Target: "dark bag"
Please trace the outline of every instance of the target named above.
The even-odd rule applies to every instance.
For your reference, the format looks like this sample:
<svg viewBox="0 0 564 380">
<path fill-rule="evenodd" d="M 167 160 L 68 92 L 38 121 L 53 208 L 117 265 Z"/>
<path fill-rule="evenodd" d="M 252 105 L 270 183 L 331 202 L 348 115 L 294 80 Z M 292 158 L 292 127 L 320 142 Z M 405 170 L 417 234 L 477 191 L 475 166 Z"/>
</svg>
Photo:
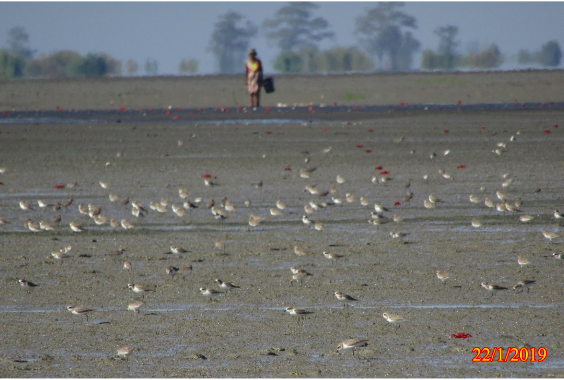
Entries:
<svg viewBox="0 0 564 380">
<path fill-rule="evenodd" d="M 265 90 L 266 93 L 271 93 L 275 91 L 273 78 L 272 77 L 268 77 L 263 80 L 263 86 Z"/>
</svg>

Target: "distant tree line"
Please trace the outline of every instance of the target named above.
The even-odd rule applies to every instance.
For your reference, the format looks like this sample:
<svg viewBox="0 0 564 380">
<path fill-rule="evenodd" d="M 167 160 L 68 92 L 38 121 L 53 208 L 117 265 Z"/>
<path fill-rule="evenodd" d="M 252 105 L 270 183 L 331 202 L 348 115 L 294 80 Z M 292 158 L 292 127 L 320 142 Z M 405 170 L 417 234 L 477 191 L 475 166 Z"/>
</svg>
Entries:
<svg viewBox="0 0 564 380">
<path fill-rule="evenodd" d="M 122 62 L 104 53 L 89 53 L 84 56 L 75 51 L 65 50 L 59 51 L 49 54 L 42 54 L 35 58 L 36 51 L 29 48 L 29 36 L 23 27 L 14 27 L 8 32 L 7 49 L 0 49 L 0 79 L 29 78 L 52 78 L 117 76 L 122 75 Z M 179 72 L 185 74 L 192 74 L 198 72 L 198 61 L 194 59 L 180 61 Z M 144 66 L 145 72 L 150 75 L 156 75 L 158 71 L 158 61 L 148 58 Z M 128 60 L 125 65 L 127 75 L 134 75 L 139 71 L 139 66 L 134 60 Z"/>
<path fill-rule="evenodd" d="M 282 73 L 295 73 L 379 71 L 407 71 L 412 68 L 414 55 L 420 50 L 421 44 L 413 34 L 418 27 L 416 19 L 402 10 L 404 2 L 379 2 L 365 10 L 355 21 L 355 34 L 358 40 L 358 46 L 336 46 L 322 51 L 318 45 L 324 41 L 334 39 L 334 34 L 325 18 L 314 16 L 319 4 L 308 2 L 290 2 L 282 7 L 269 19 L 264 20 L 260 27 L 236 12 L 229 11 L 218 18 L 208 44 L 208 50 L 215 56 L 218 72 L 226 74 L 240 73 L 252 38 L 256 37 L 260 30 L 267 39 L 281 50 L 271 63 L 275 71 Z M 104 53 L 89 53 L 84 56 L 74 51 L 60 51 L 36 57 L 36 51 L 29 48 L 29 36 L 23 27 L 13 27 L 8 34 L 7 48 L 0 50 L 0 79 L 51 77 L 79 77 L 121 75 L 124 70 L 127 75 L 137 75 L 141 66 L 132 59 L 123 63 Z M 496 69 L 506 60 L 496 43 L 464 54 L 459 53 L 458 26 L 448 25 L 436 29 L 434 33 L 440 39 L 436 50 L 426 49 L 422 51 L 420 68 L 424 70 L 453 70 L 459 68 L 482 69 Z M 562 54 L 558 41 L 549 41 L 537 51 L 520 50 L 518 58 L 518 64 L 528 65 L 532 64 L 547 67 L 557 67 L 561 64 Z M 195 59 L 182 59 L 178 67 L 179 74 L 196 74 L 200 63 Z M 143 66 L 145 74 L 158 75 L 158 61 L 148 57 Z"/>
<path fill-rule="evenodd" d="M 456 40 L 459 29 L 455 26 L 449 25 L 437 28 L 434 32 L 439 38 L 439 45 L 436 51 L 428 49 L 423 50 L 422 55 L 421 68 L 427 70 L 452 70 L 458 68 L 466 68 L 491 69 L 499 67 L 505 60 L 497 45 L 493 44 L 483 50 L 473 52 L 467 55 L 458 54 L 457 49 L 461 43 Z"/>
<path fill-rule="evenodd" d="M 555 67 L 560 65 L 561 60 L 562 56 L 562 52 L 558 42 L 553 40 L 548 42 L 541 47 L 540 51 L 532 53 L 526 50 L 520 50 L 518 57 L 518 62 L 522 64 L 538 64 L 547 67 Z"/>
</svg>

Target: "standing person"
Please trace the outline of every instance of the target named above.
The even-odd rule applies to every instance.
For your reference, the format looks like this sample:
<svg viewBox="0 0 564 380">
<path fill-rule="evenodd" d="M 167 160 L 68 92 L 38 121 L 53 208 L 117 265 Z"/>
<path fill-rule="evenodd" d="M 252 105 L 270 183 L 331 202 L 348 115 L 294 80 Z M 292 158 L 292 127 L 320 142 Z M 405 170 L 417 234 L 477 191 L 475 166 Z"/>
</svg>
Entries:
<svg viewBox="0 0 564 380">
<path fill-rule="evenodd" d="M 250 96 L 249 103 L 249 107 L 260 107 L 260 91 L 262 84 L 263 70 L 261 61 L 257 57 L 257 53 L 255 49 L 250 49 L 248 55 L 249 59 L 245 62 L 246 70 L 246 85 L 248 89 Z"/>
</svg>

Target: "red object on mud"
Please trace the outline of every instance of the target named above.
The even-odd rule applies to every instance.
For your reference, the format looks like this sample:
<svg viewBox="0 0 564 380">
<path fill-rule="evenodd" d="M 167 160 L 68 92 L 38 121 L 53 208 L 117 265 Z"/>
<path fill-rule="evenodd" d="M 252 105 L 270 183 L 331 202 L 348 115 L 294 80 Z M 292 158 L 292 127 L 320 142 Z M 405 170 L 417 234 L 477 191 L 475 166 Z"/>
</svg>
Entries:
<svg viewBox="0 0 564 380">
<path fill-rule="evenodd" d="M 442 131 L 444 132 L 442 133 L 448 134 L 449 132 L 450 131 L 446 129 Z"/>
<path fill-rule="evenodd" d="M 397 200 L 394 204 L 394 206 L 401 206 L 401 203 L 398 201 Z"/>
<path fill-rule="evenodd" d="M 292 170 L 290 166 L 286 166 L 288 167 L 285 167 L 284 171 L 291 171 Z"/>
<path fill-rule="evenodd" d="M 336 101 L 334 102 L 333 103 L 334 107 L 338 107 L 336 106 L 338 105 Z"/>
<path fill-rule="evenodd" d="M 374 129 L 368 129 L 368 132 L 374 132 Z"/>
<path fill-rule="evenodd" d="M 558 126 L 559 125 L 555 124 L 554 123 L 553 128 L 558 128 Z"/>
<path fill-rule="evenodd" d="M 460 105 L 462 105 L 462 101 L 460 100 L 458 100 L 457 104 Z"/>
<path fill-rule="evenodd" d="M 65 188 L 65 185 L 61 184 L 57 184 L 56 186 L 55 184 L 55 189 L 61 189 Z"/>
<path fill-rule="evenodd" d="M 464 339 L 465 339 L 473 337 L 469 334 L 460 332 L 459 333 L 453 334 L 451 334 L 451 338 Z"/>
<path fill-rule="evenodd" d="M 380 166 L 376 166 L 375 169 L 376 170 L 382 170 L 383 168 L 383 166 L 379 165 Z"/>
<path fill-rule="evenodd" d="M 373 152 L 369 149 L 366 149 L 365 151 L 366 153 L 370 153 Z"/>
<path fill-rule="evenodd" d="M 211 178 L 211 174 L 207 173 L 206 174 L 202 174 L 201 177 L 202 178 Z"/>
<path fill-rule="evenodd" d="M 175 116 L 174 115 L 173 120 L 178 120 L 181 118 L 179 116 Z"/>
<path fill-rule="evenodd" d="M 463 169 L 466 168 L 466 165 L 462 164 L 460 165 L 459 165 L 455 168 L 459 169 Z"/>
<path fill-rule="evenodd" d="M 126 107 L 124 106 L 120 107 L 117 109 L 122 112 L 126 111 Z"/>
<path fill-rule="evenodd" d="M 270 135 L 268 134 L 272 134 L 272 131 L 265 131 L 265 134 Z"/>
<path fill-rule="evenodd" d="M 386 175 L 390 174 L 390 172 L 385 170 L 383 171 L 382 172 L 381 170 L 380 175 Z"/>
<path fill-rule="evenodd" d="M 363 145 L 359 145 L 361 144 L 357 145 L 356 144 L 356 148 L 363 148 Z"/>
<path fill-rule="evenodd" d="M 549 134 L 550 132 L 550 130 L 546 129 L 542 131 L 544 132 L 542 133 Z"/>
</svg>

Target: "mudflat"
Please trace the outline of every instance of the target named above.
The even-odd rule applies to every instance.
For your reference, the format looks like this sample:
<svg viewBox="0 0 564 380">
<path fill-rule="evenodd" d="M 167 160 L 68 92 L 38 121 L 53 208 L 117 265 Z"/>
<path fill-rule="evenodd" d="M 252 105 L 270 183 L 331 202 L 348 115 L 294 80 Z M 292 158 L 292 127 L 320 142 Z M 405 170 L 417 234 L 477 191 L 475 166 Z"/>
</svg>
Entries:
<svg viewBox="0 0 564 380">
<path fill-rule="evenodd" d="M 562 74 L 556 71 L 502 73 L 500 83 L 494 73 L 352 76 L 359 89 L 370 79 L 404 89 L 412 83 L 414 89 L 380 101 L 369 98 L 341 102 L 338 94 L 355 93 L 334 83 L 351 83 L 349 77 L 288 77 L 292 90 L 278 82 L 279 98 L 263 98 L 270 111 L 244 109 L 245 94 L 230 102 L 227 91 L 214 81 L 243 83 L 242 78 L 180 78 L 8 82 L 2 83 L 0 129 L 0 216 L 7 222 L 0 225 L 1 324 L 0 373 L 3 377 L 291 377 L 564 377 L 563 263 L 551 254 L 564 250 L 564 229 L 554 210 L 564 211 L 563 178 L 564 110 L 557 106 L 563 99 L 551 92 Z M 446 110 L 393 112 L 400 102 L 456 104 L 459 99 L 463 106 Z M 90 204 L 106 218 L 133 223 L 131 230 L 97 223 L 78 208 Z M 199 100 L 172 101 L 192 82 L 203 81 Z M 450 78 L 463 77 L 469 93 L 495 85 L 469 100 L 458 95 Z M 338 354 L 336 345 L 348 338 L 367 339 L 369 346 Z M 492 362 L 473 362 L 477 348 L 499 348 Z M 127 85 L 140 89 L 128 102 L 109 101 Z M 463 108 L 465 104 L 519 103 L 512 109 Z M 53 231 L 31 232 L 26 220 L 51 223 Z M 315 103 L 315 108 L 278 109 L 275 103 Z M 93 309 L 87 317 L 66 311 L 67 304 Z M 333 295 L 337 290 L 357 298 L 346 306 Z M 187 274 L 167 275 L 166 267 L 193 267 Z M 150 291 L 139 295 L 128 289 L 128 283 L 145 285 Z M 388 105 L 388 111 L 363 112 L 362 105 Z M 385 312 L 406 318 L 396 326 L 382 317 Z M 223 292 L 211 299 L 199 293 L 202 286 Z M 270 215 L 278 199 L 287 205 L 281 216 Z M 227 216 L 218 220 L 206 205 L 212 198 L 216 208 Z M 134 348 L 127 360 L 116 357 L 118 347 Z M 292 266 L 313 274 L 293 281 Z M 51 254 L 70 246 L 69 256 L 57 261 Z M 235 283 L 239 288 L 222 290 L 214 279 Z M 136 314 L 127 307 L 137 299 L 146 302 Z M 134 201 L 144 206 L 141 217 L 131 215 Z M 43 118 L 38 109 L 53 111 L 56 106 L 66 110 Z M 289 315 L 286 307 L 302 308 L 310 314 Z M 510 347 L 516 347 L 523 356 L 511 363 Z M 55 211 L 52 205 L 73 198 L 72 204 Z M 22 278 L 40 286 L 25 289 L 17 282 Z M 490 293 L 481 282 L 507 288 Z M 249 226 L 250 215 L 265 218 L 256 226 Z M 487 197 L 500 207 L 500 212 L 483 204 Z M 77 222 L 85 232 L 72 232 L 70 222 Z M 329 106 L 319 107 L 320 88 Z M 543 236 L 542 230 L 559 235 L 551 241 Z M 153 86 L 162 90 L 161 100 L 154 99 Z M 449 273 L 444 282 L 436 277 L 437 270 Z M 224 198 L 234 206 L 234 212 L 221 206 Z M 171 247 L 182 247 L 188 252 L 172 254 Z M 523 280 L 535 281 L 527 286 L 512 288 Z M 330 261 L 324 251 L 343 256 Z M 440 199 L 427 208 L 430 194 Z M 30 203 L 31 210 L 22 210 L 18 202 Z M 388 210 L 377 214 L 375 202 Z M 534 217 L 528 222 L 519 221 L 524 214 Z M 180 217 L 172 211 L 173 206 L 186 214 Z M 131 270 L 123 270 L 124 261 L 131 262 Z M 211 107 L 199 113 L 188 108 Z M 452 337 L 458 333 L 470 334 L 467 338 Z M 233 107 L 229 113 L 215 107 Z M 198 208 L 183 208 L 186 201 Z M 303 224 L 304 214 L 313 224 Z M 306 255 L 296 255 L 295 245 Z"/>
</svg>

